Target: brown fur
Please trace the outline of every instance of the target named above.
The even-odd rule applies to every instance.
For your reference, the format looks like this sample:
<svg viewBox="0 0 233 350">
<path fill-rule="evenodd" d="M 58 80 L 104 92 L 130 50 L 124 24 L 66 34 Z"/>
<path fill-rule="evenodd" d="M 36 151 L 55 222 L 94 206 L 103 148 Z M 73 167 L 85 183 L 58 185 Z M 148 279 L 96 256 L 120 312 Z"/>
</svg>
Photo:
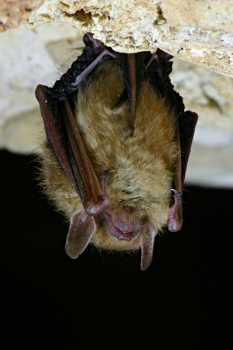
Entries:
<svg viewBox="0 0 233 350">
<path fill-rule="evenodd" d="M 147 81 L 143 82 L 136 106 L 135 130 L 133 136 L 129 137 L 129 105 L 128 101 L 118 108 L 113 109 L 121 94 L 124 89 L 122 73 L 115 62 L 109 61 L 104 63 L 97 71 L 89 77 L 79 90 L 76 112 L 77 123 L 88 154 L 94 170 L 100 182 L 103 171 L 107 169 L 115 170 L 110 175 L 107 187 L 109 198 L 109 207 L 116 207 L 126 205 L 132 207 L 136 216 L 154 222 L 160 231 L 167 223 L 173 175 L 172 171 L 174 162 L 177 155 L 177 145 L 173 142 L 174 136 L 174 116 L 169 115 L 164 100 L 158 97 Z M 49 197 L 53 199 L 57 207 L 63 211 L 69 219 L 74 212 L 82 207 L 80 199 L 49 149 L 45 145 L 42 164 L 43 182 Z M 127 250 L 138 249 L 140 245 L 140 234 L 129 242 L 116 239 L 107 233 L 106 229 L 102 226 L 100 221 L 96 219 L 97 230 L 91 241 L 94 245 L 108 249 Z"/>
</svg>

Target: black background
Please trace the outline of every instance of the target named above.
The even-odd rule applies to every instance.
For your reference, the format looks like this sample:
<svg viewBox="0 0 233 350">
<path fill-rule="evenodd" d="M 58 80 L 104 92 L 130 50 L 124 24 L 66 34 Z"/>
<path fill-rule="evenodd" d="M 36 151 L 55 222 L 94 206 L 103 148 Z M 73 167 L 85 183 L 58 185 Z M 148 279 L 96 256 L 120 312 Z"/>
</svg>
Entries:
<svg viewBox="0 0 233 350">
<path fill-rule="evenodd" d="M 100 252 L 90 246 L 77 260 L 71 260 L 65 255 L 64 246 L 68 227 L 63 216 L 56 212 L 39 190 L 36 179 L 36 172 L 32 157 L 19 156 L 3 151 L 0 154 L 1 173 L 1 241 L 2 275 L 3 306 L 1 316 L 5 327 L 3 333 L 7 340 L 4 349 L 106 349 L 232 349 L 232 310 L 231 306 L 232 292 L 232 232 L 233 210 L 232 199 L 233 191 L 192 187 L 187 186 L 184 195 L 184 223 L 182 231 L 175 233 L 166 233 L 161 237 L 156 238 L 152 266 L 145 272 L 140 272 L 140 254 L 126 255 Z"/>
</svg>

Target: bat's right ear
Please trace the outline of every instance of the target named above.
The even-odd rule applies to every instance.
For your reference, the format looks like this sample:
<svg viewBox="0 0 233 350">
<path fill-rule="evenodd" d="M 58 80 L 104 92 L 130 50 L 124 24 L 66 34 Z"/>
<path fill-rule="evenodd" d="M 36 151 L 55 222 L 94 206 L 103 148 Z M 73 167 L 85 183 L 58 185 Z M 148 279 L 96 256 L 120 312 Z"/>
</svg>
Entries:
<svg viewBox="0 0 233 350">
<path fill-rule="evenodd" d="M 140 241 L 141 249 L 141 264 L 140 266 L 142 271 L 145 271 L 150 265 L 152 261 L 153 256 L 153 252 L 155 236 L 157 235 L 158 231 L 158 230 L 155 224 L 151 223 L 149 223 L 149 224 L 145 226 L 143 231 L 141 234 L 141 243 Z"/>
<path fill-rule="evenodd" d="M 96 226 L 95 221 L 93 216 L 87 215 L 84 209 L 76 211 L 71 218 L 69 230 L 66 241 L 65 248 L 66 253 L 70 258 L 75 259 L 83 252 L 89 243 L 96 230 Z"/>
</svg>

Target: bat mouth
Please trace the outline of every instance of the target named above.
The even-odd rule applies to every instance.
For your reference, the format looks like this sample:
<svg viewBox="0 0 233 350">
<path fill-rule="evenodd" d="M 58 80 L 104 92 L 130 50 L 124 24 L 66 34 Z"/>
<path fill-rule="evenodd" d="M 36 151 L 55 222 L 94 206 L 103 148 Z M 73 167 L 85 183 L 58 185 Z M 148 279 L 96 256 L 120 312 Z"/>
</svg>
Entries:
<svg viewBox="0 0 233 350">
<path fill-rule="evenodd" d="M 138 225 L 134 222 L 133 218 L 129 219 L 128 220 L 124 217 L 117 211 L 113 212 L 115 211 L 107 209 L 102 212 L 101 218 L 102 216 L 103 223 L 108 233 L 119 240 L 131 241 L 132 239 L 138 235 L 139 231 L 139 225 Z M 129 211 L 129 209 L 126 210 Z"/>
<path fill-rule="evenodd" d="M 131 241 L 137 234 L 137 232 L 133 231 L 127 232 L 123 232 L 120 230 L 114 225 L 115 230 L 116 230 L 113 235 L 118 239 L 121 240 Z"/>
</svg>

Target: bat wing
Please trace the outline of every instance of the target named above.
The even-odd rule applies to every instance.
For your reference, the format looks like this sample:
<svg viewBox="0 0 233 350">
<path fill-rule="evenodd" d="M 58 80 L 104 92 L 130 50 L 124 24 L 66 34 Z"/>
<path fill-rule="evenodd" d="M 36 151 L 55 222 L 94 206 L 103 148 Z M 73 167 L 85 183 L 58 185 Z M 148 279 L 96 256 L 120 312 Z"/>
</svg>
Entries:
<svg viewBox="0 0 233 350">
<path fill-rule="evenodd" d="M 45 86 L 39 85 L 36 90 L 36 96 L 40 104 L 41 113 L 44 121 L 45 129 L 48 141 L 48 144 L 79 196 L 87 213 L 91 215 L 94 215 L 98 213 L 107 205 L 108 201 L 107 195 L 105 189 L 103 197 L 100 186 L 85 149 L 71 109 L 67 99 L 55 103 L 48 98 L 47 93 L 47 89 Z M 103 184 L 104 188 L 106 185 L 107 178 L 105 174 Z M 60 132 L 59 128 L 62 128 L 62 137 Z M 58 116 L 61 118 L 58 124 Z"/>
<path fill-rule="evenodd" d="M 174 166 L 174 184 L 175 188 L 174 192 L 173 201 L 171 201 L 171 206 L 169 210 L 168 228 L 171 232 L 175 232 L 179 231 L 182 227 L 183 223 L 182 214 L 182 194 L 186 171 L 190 152 L 195 129 L 196 124 L 198 119 L 198 115 L 196 113 L 189 111 L 183 113 L 177 121 L 176 126 L 176 131 L 175 135 L 178 148 L 178 156 Z"/>
<path fill-rule="evenodd" d="M 66 244 L 66 252 L 70 257 L 75 258 L 85 249 L 96 229 L 94 218 L 90 215 L 96 215 L 101 212 L 108 202 L 106 187 L 109 175 L 109 171 L 105 171 L 102 176 L 102 190 L 91 164 L 82 141 L 71 107 L 74 105 L 75 96 L 75 92 L 84 79 L 89 75 L 100 61 L 107 56 L 111 57 L 112 53 L 100 42 L 94 39 L 91 34 L 87 34 L 84 38 L 86 46 L 81 56 L 73 64 L 66 74 L 63 75 L 60 80 L 56 82 L 52 88 L 40 85 L 36 89 L 36 96 L 39 102 L 49 146 L 80 198 L 85 209 L 75 212 L 72 217 Z"/>
<path fill-rule="evenodd" d="M 46 91 L 46 87 L 39 85 L 36 90 L 36 95 L 40 104 L 41 112 L 43 118 L 49 146 L 78 194 L 84 206 L 83 210 L 75 212 L 72 216 L 65 249 L 68 255 L 72 258 L 78 257 L 86 247 L 95 232 L 96 228 L 94 219 L 91 215 L 95 215 L 101 211 L 108 204 L 108 198 L 106 190 L 106 186 L 108 178 L 108 172 L 104 172 L 102 181 L 103 189 L 103 194 L 88 157 L 75 121 L 74 117 L 67 100 L 55 102 L 47 97 Z M 58 129 L 63 125 L 62 137 L 60 137 L 61 131 Z M 61 119 L 59 124 L 57 120 L 58 115 Z"/>
<path fill-rule="evenodd" d="M 192 143 L 196 125 L 198 120 L 198 116 L 195 112 L 187 111 L 183 113 L 183 114 L 179 119 L 179 125 L 180 143 L 181 151 L 182 173 L 181 179 L 182 189 L 183 187 L 184 181 L 185 179 L 186 171 Z"/>
<path fill-rule="evenodd" d="M 176 114 L 177 117 L 175 135 L 175 140 L 178 150 L 178 156 L 174 165 L 173 174 L 174 172 L 174 178 L 173 182 L 174 184 L 173 197 L 169 211 L 168 225 L 168 229 L 173 232 L 179 231 L 182 227 L 183 222 L 182 215 L 182 194 L 186 171 L 189 156 L 195 129 L 198 118 L 197 114 L 190 111 L 184 112 L 184 106 L 182 97 L 175 91 L 173 86 L 171 83 L 169 75 L 172 70 L 172 62 L 169 60 L 173 57 L 159 49 L 158 49 L 156 53 L 152 55 L 146 67 L 145 73 L 145 77 L 147 77 L 159 96 L 165 99 L 167 105 L 172 115 Z"/>
<path fill-rule="evenodd" d="M 107 194 L 106 187 L 110 171 L 106 170 L 102 176 L 102 190 L 87 154 L 75 120 L 73 112 L 77 90 L 85 78 L 92 73 L 92 72 L 101 61 L 105 59 L 116 59 L 115 53 L 106 47 L 99 41 L 94 39 L 92 35 L 89 33 L 84 36 L 85 47 L 82 55 L 74 62 L 69 70 L 56 82 L 52 88 L 40 85 L 36 89 L 36 96 L 39 102 L 43 119 L 49 147 L 60 164 L 80 198 L 83 204 L 84 210 L 75 212 L 72 217 L 66 243 L 66 252 L 71 258 L 75 258 L 79 256 L 88 244 L 96 229 L 94 218 L 90 216 L 99 214 L 106 206 L 109 200 Z M 117 60 L 125 70 L 125 85 L 127 88 L 127 96 L 130 101 L 130 107 L 131 115 L 129 124 L 133 127 L 134 122 L 136 94 L 137 94 L 137 81 L 134 77 L 136 70 L 136 66 L 133 58 L 129 55 L 120 55 Z M 127 62 L 124 62 L 125 57 Z"/>
</svg>

